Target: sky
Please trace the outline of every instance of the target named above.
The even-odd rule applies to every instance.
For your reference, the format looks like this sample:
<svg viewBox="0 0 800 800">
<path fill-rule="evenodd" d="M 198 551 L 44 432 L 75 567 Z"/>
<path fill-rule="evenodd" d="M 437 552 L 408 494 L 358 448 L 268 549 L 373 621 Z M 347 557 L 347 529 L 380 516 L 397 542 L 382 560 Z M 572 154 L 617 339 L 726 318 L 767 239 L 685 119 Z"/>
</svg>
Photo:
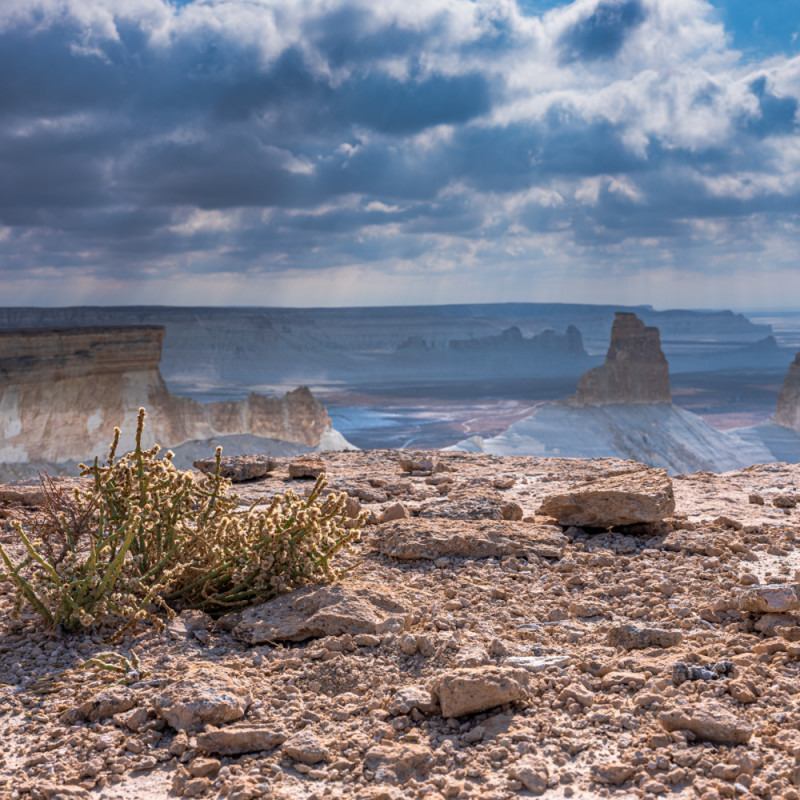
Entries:
<svg viewBox="0 0 800 800">
<path fill-rule="evenodd" d="M 378 305 L 507 301 L 651 304 L 657 307 L 800 308 L 800 4 L 795 0 L 575 0 L 191 0 L 3 0 L 0 4 L 0 305 Z"/>
</svg>

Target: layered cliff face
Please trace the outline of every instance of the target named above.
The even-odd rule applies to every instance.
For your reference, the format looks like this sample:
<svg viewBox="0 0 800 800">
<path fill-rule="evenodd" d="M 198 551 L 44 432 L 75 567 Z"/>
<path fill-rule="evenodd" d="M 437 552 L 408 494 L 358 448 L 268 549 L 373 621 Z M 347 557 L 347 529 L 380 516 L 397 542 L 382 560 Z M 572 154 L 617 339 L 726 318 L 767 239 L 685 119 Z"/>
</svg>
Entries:
<svg viewBox="0 0 800 800">
<path fill-rule="evenodd" d="M 327 413 L 305 386 L 286 394 L 284 398 L 270 398 L 255 394 L 240 402 L 202 403 L 170 393 L 159 371 L 164 328 L 157 326 L 69 328 L 0 331 L 0 463 L 63 462 L 105 454 L 113 427 L 121 427 L 120 453 L 133 448 L 138 408 L 147 407 L 149 417 L 143 443 L 146 447 L 158 442 L 165 446 L 176 446 L 188 441 L 227 435 L 246 434 L 316 446 L 331 423 Z"/>
<path fill-rule="evenodd" d="M 798 353 L 789 368 L 786 375 L 777 401 L 776 412 L 774 416 L 774 421 L 784 427 L 800 432 L 800 353 Z"/>
<path fill-rule="evenodd" d="M 671 402 L 668 362 L 661 349 L 659 330 L 655 327 L 647 327 L 635 314 L 627 312 L 616 312 L 605 363 L 581 375 L 577 393 L 568 400 L 569 405 L 594 406 L 622 403 L 650 404 Z"/>
</svg>

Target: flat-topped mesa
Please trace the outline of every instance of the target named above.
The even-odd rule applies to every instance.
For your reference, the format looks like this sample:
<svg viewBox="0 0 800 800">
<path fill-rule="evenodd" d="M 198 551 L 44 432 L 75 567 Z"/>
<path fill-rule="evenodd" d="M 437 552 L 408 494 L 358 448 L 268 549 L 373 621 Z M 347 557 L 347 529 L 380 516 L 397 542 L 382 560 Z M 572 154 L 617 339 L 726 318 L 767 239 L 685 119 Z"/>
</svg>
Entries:
<svg viewBox="0 0 800 800">
<path fill-rule="evenodd" d="M 778 425 L 800 432 L 800 351 L 789 367 L 777 400 L 776 411 L 773 419 Z"/>
<path fill-rule="evenodd" d="M 576 394 L 568 399 L 568 405 L 593 406 L 626 403 L 643 404 L 671 403 L 668 362 L 661 348 L 659 330 L 655 327 L 647 327 L 633 312 L 616 312 L 611 334 L 611 339 L 605 363 L 585 373 L 581 376 Z"/>
<path fill-rule="evenodd" d="M 118 327 L 60 328 L 0 331 L 0 463 L 61 463 L 105 455 L 113 427 L 121 428 L 119 454 L 134 448 L 137 410 L 144 405 L 149 415 L 142 442 L 146 448 L 157 442 L 166 447 L 175 447 L 185 442 L 229 435 L 248 434 L 315 447 L 331 424 L 327 412 L 305 386 L 288 393 L 282 398 L 265 397 L 254 393 L 242 401 L 204 403 L 171 394 L 159 371 L 164 328 L 157 326 L 128 326 Z"/>
</svg>

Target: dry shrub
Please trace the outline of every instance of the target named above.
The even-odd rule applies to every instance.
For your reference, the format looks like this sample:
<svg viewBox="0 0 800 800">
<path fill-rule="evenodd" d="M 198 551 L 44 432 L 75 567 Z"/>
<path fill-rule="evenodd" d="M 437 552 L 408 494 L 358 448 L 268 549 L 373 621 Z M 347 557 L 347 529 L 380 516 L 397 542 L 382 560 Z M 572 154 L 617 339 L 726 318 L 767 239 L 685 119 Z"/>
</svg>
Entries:
<svg viewBox="0 0 800 800">
<path fill-rule="evenodd" d="M 81 465 L 81 475 L 94 478 L 91 488 L 70 493 L 56 487 L 47 476 L 42 477 L 45 505 L 27 533 L 20 520 L 12 523 L 26 555 L 16 566 L 0 544 L 0 554 L 15 591 L 18 609 L 27 602 L 51 628 L 75 629 L 114 619 L 130 624 L 141 618 L 156 619 L 159 608 L 169 615 L 184 608 L 201 609 L 215 616 L 262 602 L 299 585 L 335 578 L 330 558 L 356 538 L 364 517 L 360 516 L 353 527 L 346 526 L 345 494 L 321 495 L 326 483 L 321 475 L 308 498 L 299 498 L 290 490 L 273 498 L 267 509 L 240 509 L 238 497 L 230 491 L 232 483 L 220 475 L 221 448 L 217 449 L 215 475 L 199 477 L 173 466 L 171 452 L 158 459 L 159 446 L 144 450 L 140 444 L 146 412 L 140 408 L 135 450 L 117 460 L 118 428 L 105 464 Z"/>
</svg>

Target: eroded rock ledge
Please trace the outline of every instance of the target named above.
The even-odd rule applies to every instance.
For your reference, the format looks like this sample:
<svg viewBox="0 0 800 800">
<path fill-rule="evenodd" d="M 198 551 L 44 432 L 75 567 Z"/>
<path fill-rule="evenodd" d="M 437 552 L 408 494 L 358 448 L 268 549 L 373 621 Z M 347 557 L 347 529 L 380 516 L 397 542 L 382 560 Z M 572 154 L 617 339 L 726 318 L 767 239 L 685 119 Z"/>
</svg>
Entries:
<svg viewBox="0 0 800 800">
<path fill-rule="evenodd" d="M 226 435 L 247 434 L 315 447 L 331 424 L 327 412 L 304 386 L 277 399 L 253 393 L 243 401 L 203 403 L 171 394 L 159 370 L 164 329 L 158 326 L 84 327 L 0 331 L 0 463 L 67 462 L 105 453 L 113 427 L 121 427 L 120 453 L 133 448 L 138 408 L 147 407 L 149 417 L 143 443 L 148 447 L 156 442 L 173 447 L 188 441 Z"/>
</svg>

